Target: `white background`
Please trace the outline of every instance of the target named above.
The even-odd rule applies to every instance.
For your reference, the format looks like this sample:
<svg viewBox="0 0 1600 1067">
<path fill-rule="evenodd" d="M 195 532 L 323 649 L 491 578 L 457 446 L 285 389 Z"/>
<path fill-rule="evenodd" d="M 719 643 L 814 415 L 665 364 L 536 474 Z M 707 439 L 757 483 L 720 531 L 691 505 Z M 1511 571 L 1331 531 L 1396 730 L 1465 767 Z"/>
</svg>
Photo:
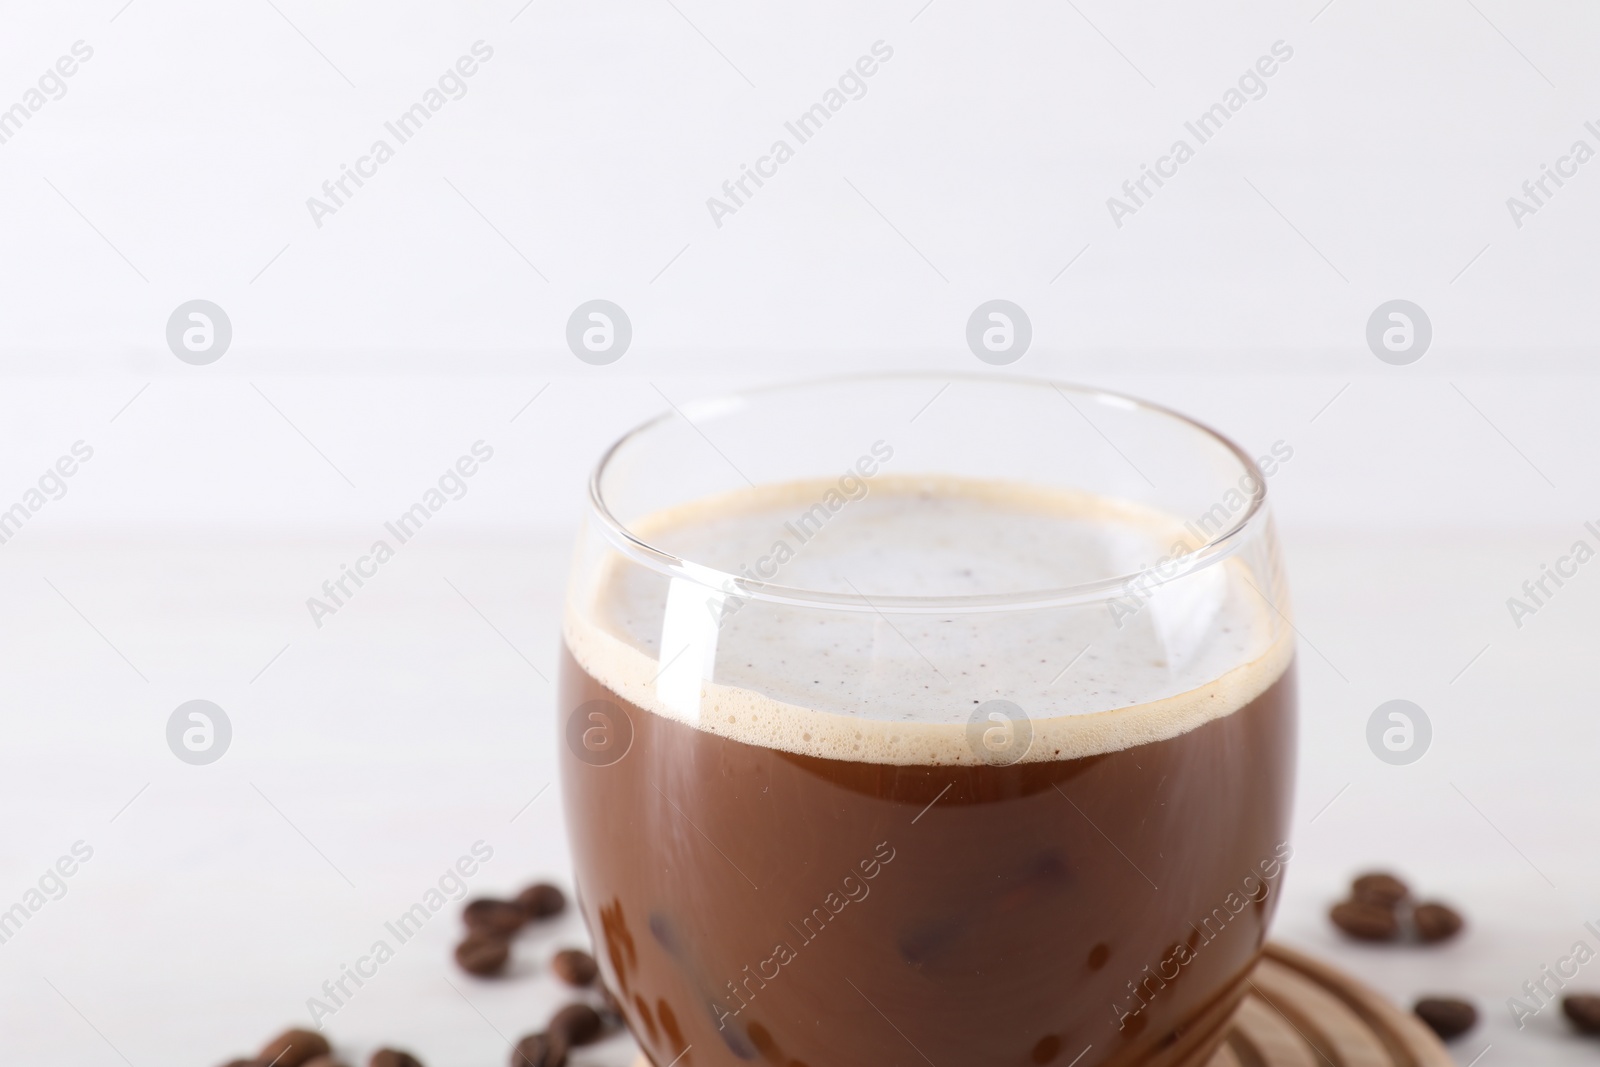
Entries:
<svg viewBox="0 0 1600 1067">
<path fill-rule="evenodd" d="M 1184 408 L 1259 451 L 1283 439 L 1296 453 L 1273 483 L 1302 635 L 1303 742 L 1293 868 L 1277 936 L 1328 955 L 1402 1001 L 1435 990 L 1470 994 L 1486 1021 L 1453 1049 L 1462 1063 L 1586 1063 L 1593 1055 L 1548 1009 L 1519 1034 L 1504 1003 L 1600 918 L 1593 670 L 1600 565 L 1584 570 L 1519 630 L 1505 603 L 1598 519 L 1592 342 L 1600 163 L 1585 167 L 1518 228 L 1505 202 L 1600 119 L 1592 7 L 1480 0 L 1128 5 L 922 2 L 753 8 L 704 0 L 348 5 L 114 1 L 7 8 L 0 21 L 0 107 L 10 106 L 80 39 L 94 55 L 0 150 L 0 506 L 8 506 L 79 439 L 95 456 L 0 552 L 5 741 L 0 748 L 0 907 L 80 838 L 95 856 L 0 954 L 0 1048 L 15 1063 L 218 1063 L 305 1014 L 305 1001 L 478 838 L 497 850 L 473 888 L 503 892 L 566 865 L 553 773 L 551 691 L 560 591 L 583 478 L 604 443 L 672 398 L 858 368 L 983 371 L 963 340 L 967 316 L 984 299 L 1013 299 L 1033 320 L 1034 345 L 1010 370 L 1116 387 Z M 542 957 L 582 936 L 575 921 L 519 945 L 525 980 L 497 985 L 460 978 L 446 962 L 453 920 L 443 915 L 328 1025 L 352 1059 L 380 1040 L 412 1045 L 431 1064 L 494 1062 L 558 1000 Z M 1390 864 L 1469 914 L 1468 935 L 1437 950 L 1361 950 L 1338 942 L 1322 915 L 1353 871 Z M 303 603 L 479 438 L 496 457 L 361 596 L 319 631 Z M 894 58 L 736 214 L 715 225 L 705 202 L 881 39 Z M 1138 213 L 1115 226 L 1105 203 L 1281 39 L 1294 56 Z M 494 56 L 340 211 L 315 225 L 305 203 L 481 39 Z M 165 748 L 167 715 L 196 696 L 227 708 L 236 738 L 221 763 L 192 769 Z M 1420 763 L 1390 768 L 1366 749 L 1366 717 L 1395 696 L 1428 709 L 1436 739 Z M 614 366 L 580 364 L 563 339 L 571 310 L 599 296 L 627 309 L 635 340 Z M 1390 367 L 1366 348 L 1367 316 L 1394 297 L 1425 308 L 1435 339 L 1419 363 Z M 195 297 L 225 308 L 235 337 L 218 363 L 190 367 L 166 348 L 167 316 Z"/>
</svg>

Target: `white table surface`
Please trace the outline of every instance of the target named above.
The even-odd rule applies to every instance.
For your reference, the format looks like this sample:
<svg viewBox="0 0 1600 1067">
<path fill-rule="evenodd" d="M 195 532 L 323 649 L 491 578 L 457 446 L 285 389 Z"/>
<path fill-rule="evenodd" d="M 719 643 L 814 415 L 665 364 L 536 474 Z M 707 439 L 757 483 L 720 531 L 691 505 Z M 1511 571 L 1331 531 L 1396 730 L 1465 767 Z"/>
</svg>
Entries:
<svg viewBox="0 0 1600 1067">
<path fill-rule="evenodd" d="M 419 537 L 319 631 L 303 601 L 370 537 L 357 530 L 300 539 L 59 540 L 18 538 L 0 556 L 0 630 L 6 654 L 6 743 L 0 750 L 0 796 L 7 819 L 0 856 L 0 907 L 7 906 L 77 840 L 95 854 L 0 952 L 0 1060 L 28 1065 L 211 1064 L 248 1051 L 286 1024 L 308 1022 L 306 1002 L 477 840 L 494 847 L 471 892 L 508 892 L 538 877 L 568 880 L 553 750 L 552 677 L 566 537 Z M 1474 997 L 1484 1021 L 1453 1049 L 1460 1062 L 1552 1064 L 1593 1062 L 1595 1044 L 1571 1037 L 1552 1007 L 1518 1033 L 1504 1003 L 1598 919 L 1596 688 L 1591 662 L 1600 574 L 1581 576 L 1520 632 L 1511 627 L 1503 601 L 1573 534 L 1558 528 L 1484 540 L 1289 530 L 1287 542 L 1301 643 L 1303 725 L 1293 861 L 1274 935 L 1335 962 L 1401 1001 L 1441 990 Z M 586 940 L 574 913 L 520 940 L 510 981 L 464 977 L 448 959 L 458 920 L 442 911 L 326 1024 L 337 1048 L 356 1064 L 381 1042 L 411 1048 L 432 1067 L 505 1062 L 505 1041 L 536 1027 L 564 996 L 543 965 L 555 949 Z M 1465 936 L 1433 949 L 1353 946 L 1336 937 L 1324 915 L 1351 873 L 1369 865 L 1392 866 L 1469 917 Z M 1375 705 L 1397 696 L 1421 703 L 1436 727 L 1432 751 L 1410 767 L 1384 766 L 1365 748 L 1364 723 Z M 228 710 L 235 732 L 230 752 L 214 766 L 188 767 L 165 748 L 165 720 L 181 701 L 209 698 Z M 632 1044 L 620 1038 L 583 1052 L 579 1063 L 627 1064 Z M 1577 980 L 1600 989 L 1600 962 Z"/>
</svg>

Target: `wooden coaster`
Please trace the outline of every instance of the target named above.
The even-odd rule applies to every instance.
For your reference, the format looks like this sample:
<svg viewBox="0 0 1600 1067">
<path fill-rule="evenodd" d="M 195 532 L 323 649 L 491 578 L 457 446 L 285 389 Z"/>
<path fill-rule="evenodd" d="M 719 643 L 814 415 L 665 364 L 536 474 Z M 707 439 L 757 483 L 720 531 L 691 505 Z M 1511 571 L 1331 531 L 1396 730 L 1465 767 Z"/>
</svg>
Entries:
<svg viewBox="0 0 1600 1067">
<path fill-rule="evenodd" d="M 1249 993 L 1234 1014 L 1223 1042 L 1206 1067 L 1449 1067 L 1454 1062 L 1438 1039 L 1422 1022 L 1350 976 L 1297 951 L 1270 943 L 1251 976 Z"/>
<path fill-rule="evenodd" d="M 1421 1021 L 1348 975 L 1299 952 L 1277 944 L 1268 944 L 1249 981 L 1250 991 L 1234 1013 L 1222 1042 L 1204 1067 L 1452 1067 L 1453 1061 L 1439 1040 Z M 641 1055 L 633 1067 L 650 1067 L 649 1061 Z"/>
</svg>

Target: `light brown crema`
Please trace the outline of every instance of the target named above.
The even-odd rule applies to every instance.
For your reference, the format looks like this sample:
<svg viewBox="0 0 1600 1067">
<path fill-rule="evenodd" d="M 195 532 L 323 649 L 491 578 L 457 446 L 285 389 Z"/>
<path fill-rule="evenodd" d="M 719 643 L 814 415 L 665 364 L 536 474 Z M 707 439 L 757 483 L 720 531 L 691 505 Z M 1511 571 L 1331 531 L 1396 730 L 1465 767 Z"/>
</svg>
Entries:
<svg viewBox="0 0 1600 1067">
<path fill-rule="evenodd" d="M 1282 676 L 1292 658 L 1292 631 L 1263 600 L 1240 559 L 1228 559 L 1156 588 L 1149 600 L 1059 608 L 939 614 L 833 610 L 738 598 L 715 586 L 667 576 L 608 549 L 604 564 L 575 577 L 564 623 L 565 644 L 581 668 L 616 694 L 642 709 L 730 739 L 794 754 L 891 765 L 975 765 L 986 761 L 972 743 L 968 719 L 988 700 L 1007 699 L 1025 711 L 1032 737 L 1023 762 L 1079 758 L 1170 738 L 1246 706 Z M 881 474 L 869 480 L 807 481 L 739 490 L 660 511 L 628 524 L 641 540 L 705 567 L 797 588 L 875 597 L 890 595 L 954 596 L 1054 589 L 1141 571 L 1182 543 L 1195 548 L 1179 520 L 1130 502 L 1059 489 L 947 477 Z"/>
</svg>

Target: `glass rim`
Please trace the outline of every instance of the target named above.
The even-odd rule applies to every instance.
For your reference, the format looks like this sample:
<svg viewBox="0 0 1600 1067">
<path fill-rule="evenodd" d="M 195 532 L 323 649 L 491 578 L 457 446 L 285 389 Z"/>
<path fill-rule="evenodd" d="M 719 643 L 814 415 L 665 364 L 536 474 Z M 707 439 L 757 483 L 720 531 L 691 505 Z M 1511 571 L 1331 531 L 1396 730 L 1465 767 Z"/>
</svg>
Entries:
<svg viewBox="0 0 1600 1067">
<path fill-rule="evenodd" d="M 614 441 L 599 458 L 588 480 L 588 506 L 607 541 L 626 557 L 671 578 L 680 578 L 723 591 L 733 597 L 804 607 L 885 614 L 970 613 L 1073 606 L 1125 599 L 1132 584 L 1147 589 L 1173 582 L 1232 557 L 1246 541 L 1245 534 L 1266 521 L 1267 485 L 1251 456 L 1228 436 L 1200 421 L 1167 406 L 1116 391 L 1044 378 L 964 372 L 946 373 L 907 371 L 842 374 L 764 385 L 675 404 L 668 400 L 669 409 L 634 426 Z M 917 381 L 953 383 L 963 381 L 1016 388 L 1048 389 L 1105 405 L 1133 409 L 1184 424 L 1223 447 L 1239 463 L 1241 471 L 1255 474 L 1248 507 L 1201 546 L 1170 561 L 1168 565 L 1072 585 L 994 594 L 925 595 L 866 595 L 812 589 L 752 579 L 672 554 L 633 534 L 610 509 L 601 484 L 611 462 L 625 446 L 679 416 L 699 432 L 691 414 L 695 410 L 722 412 L 753 398 L 855 383 Z"/>
</svg>

